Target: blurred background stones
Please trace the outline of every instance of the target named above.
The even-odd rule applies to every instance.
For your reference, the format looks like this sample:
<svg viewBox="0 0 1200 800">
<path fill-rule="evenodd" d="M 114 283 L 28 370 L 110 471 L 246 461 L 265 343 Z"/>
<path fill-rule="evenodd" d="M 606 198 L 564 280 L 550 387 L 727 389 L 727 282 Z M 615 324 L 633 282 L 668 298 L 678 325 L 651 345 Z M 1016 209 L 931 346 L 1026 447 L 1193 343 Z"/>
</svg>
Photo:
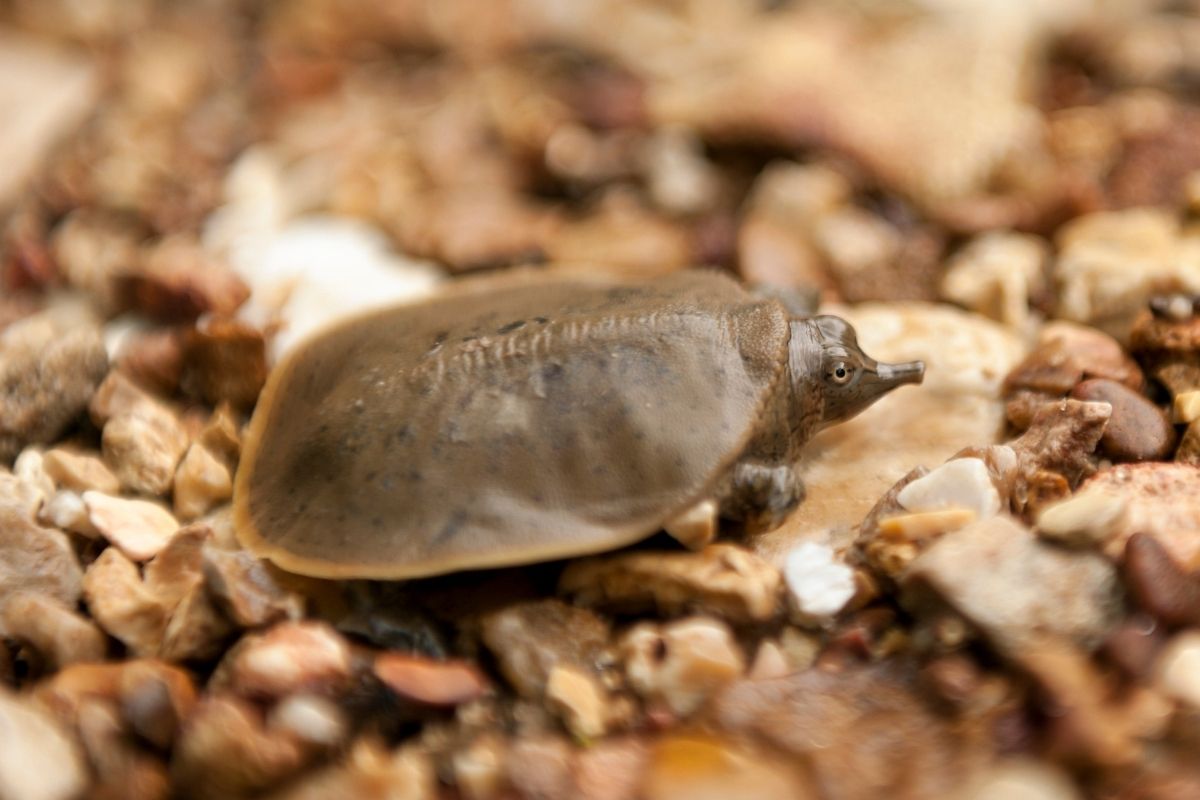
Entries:
<svg viewBox="0 0 1200 800">
<path fill-rule="evenodd" d="M 1200 255 L 1200 4 L 1185 1 L 661 0 L 277 0 L 7 0 L 0 9 L 0 624 L 0 800 L 169 797 L 762 798 L 1169 798 L 1200 794 Z M 698 266 L 726 270 L 796 311 L 844 314 L 875 358 L 926 361 L 926 379 L 813 440 L 801 465 L 808 499 L 780 529 L 749 539 L 729 530 L 689 551 L 664 535 L 630 550 L 575 561 L 389 585 L 300 579 L 238 548 L 228 513 L 245 425 L 273 363 L 308 334 L 360 310 L 419 299 L 464 276 L 523 269 L 650 276 Z"/>
</svg>

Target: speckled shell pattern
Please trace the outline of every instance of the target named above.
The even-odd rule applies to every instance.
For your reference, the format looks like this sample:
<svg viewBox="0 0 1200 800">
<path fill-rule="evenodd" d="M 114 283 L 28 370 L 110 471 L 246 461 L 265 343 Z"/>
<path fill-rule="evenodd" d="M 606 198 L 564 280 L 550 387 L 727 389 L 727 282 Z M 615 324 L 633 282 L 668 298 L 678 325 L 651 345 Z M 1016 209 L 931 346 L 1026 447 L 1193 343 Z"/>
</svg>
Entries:
<svg viewBox="0 0 1200 800">
<path fill-rule="evenodd" d="M 545 277 L 515 282 L 469 282 L 432 301 L 369 314 L 342 324 L 298 347 L 271 375 L 251 424 L 235 488 L 235 524 L 244 545 L 293 572 L 330 577 L 400 578 L 553 559 L 612 549 L 655 533 L 672 516 L 705 496 L 746 447 L 787 367 L 788 316 L 778 302 L 752 297 L 730 279 L 714 272 L 690 271 L 647 282 Z"/>
</svg>

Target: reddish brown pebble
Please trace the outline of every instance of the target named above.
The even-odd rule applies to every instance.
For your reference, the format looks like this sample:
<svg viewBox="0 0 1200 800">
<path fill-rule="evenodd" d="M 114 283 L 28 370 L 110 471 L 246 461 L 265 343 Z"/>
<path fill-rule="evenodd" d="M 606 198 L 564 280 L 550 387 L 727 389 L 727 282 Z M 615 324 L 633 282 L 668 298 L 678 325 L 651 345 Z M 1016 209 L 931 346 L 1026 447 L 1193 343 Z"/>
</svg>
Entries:
<svg viewBox="0 0 1200 800">
<path fill-rule="evenodd" d="M 1126 543 L 1123 570 L 1124 583 L 1135 604 L 1154 617 L 1169 625 L 1183 626 L 1200 624 L 1200 580 L 1184 572 L 1155 537 L 1135 532 Z"/>
<path fill-rule="evenodd" d="M 1101 450 L 1115 461 L 1134 461 L 1163 460 L 1169 457 L 1176 441 L 1176 433 L 1166 414 L 1143 395 L 1115 381 L 1104 379 L 1091 379 L 1078 384 L 1072 391 L 1072 397 L 1084 401 L 1107 402 L 1112 406 L 1112 414 L 1101 440 Z"/>
<path fill-rule="evenodd" d="M 430 706 L 452 706 L 471 701 L 481 696 L 488 689 L 485 680 L 474 667 L 467 663 L 456 661 L 440 661 L 402 653 L 384 653 L 376 658 L 373 669 L 375 674 L 385 685 L 402 698 Z"/>
</svg>

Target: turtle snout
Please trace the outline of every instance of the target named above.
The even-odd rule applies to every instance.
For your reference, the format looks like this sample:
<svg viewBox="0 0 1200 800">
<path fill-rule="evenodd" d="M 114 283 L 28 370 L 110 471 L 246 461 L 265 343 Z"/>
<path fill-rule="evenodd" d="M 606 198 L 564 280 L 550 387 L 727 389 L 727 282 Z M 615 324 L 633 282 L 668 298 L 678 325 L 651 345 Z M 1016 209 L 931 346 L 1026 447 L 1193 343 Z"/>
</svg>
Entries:
<svg viewBox="0 0 1200 800">
<path fill-rule="evenodd" d="M 877 368 L 877 374 L 881 382 L 891 387 L 909 384 L 920 384 L 923 380 L 925 369 L 924 361 L 913 361 L 896 364 L 879 364 Z"/>
</svg>

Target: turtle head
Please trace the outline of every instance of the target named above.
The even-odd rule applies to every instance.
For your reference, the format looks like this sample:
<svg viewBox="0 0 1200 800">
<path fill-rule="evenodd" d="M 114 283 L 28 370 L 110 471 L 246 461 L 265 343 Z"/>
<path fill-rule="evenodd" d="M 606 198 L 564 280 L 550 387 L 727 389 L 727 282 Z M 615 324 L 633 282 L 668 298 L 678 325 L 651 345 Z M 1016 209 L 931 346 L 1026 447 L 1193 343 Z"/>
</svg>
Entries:
<svg viewBox="0 0 1200 800">
<path fill-rule="evenodd" d="M 841 318 L 822 314 L 805 321 L 811 328 L 819 359 L 819 372 L 815 369 L 812 376 L 823 400 L 820 425 L 824 427 L 849 419 L 865 409 L 882 396 L 901 385 L 922 383 L 925 363 L 919 361 L 891 364 L 877 362 L 859 348 L 853 327 Z"/>
</svg>

